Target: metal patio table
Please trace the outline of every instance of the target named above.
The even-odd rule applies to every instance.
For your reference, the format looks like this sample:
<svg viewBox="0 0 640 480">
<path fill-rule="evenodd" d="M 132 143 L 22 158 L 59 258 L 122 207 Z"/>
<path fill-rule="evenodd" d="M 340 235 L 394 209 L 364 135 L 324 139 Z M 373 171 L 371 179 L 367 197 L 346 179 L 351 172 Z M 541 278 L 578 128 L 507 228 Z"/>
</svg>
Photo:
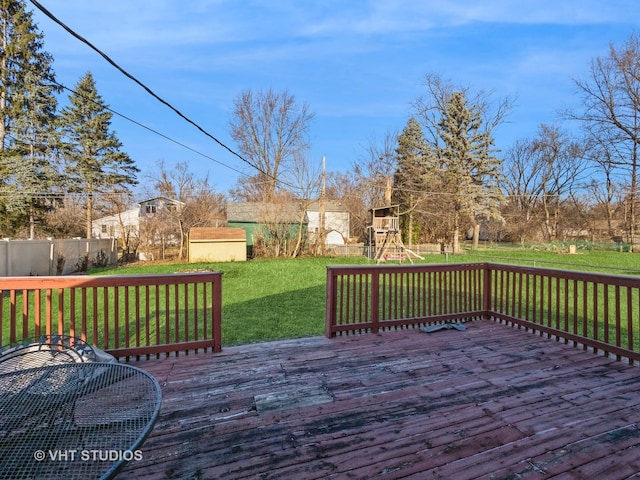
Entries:
<svg viewBox="0 0 640 480">
<path fill-rule="evenodd" d="M 67 363 L 0 373 L 0 479 L 102 479 L 113 478 L 125 463 L 140 460 L 145 453 L 139 448 L 152 429 L 160 408 L 161 391 L 156 379 L 146 372 L 133 366 L 116 363 L 87 362 L 83 363 Z"/>
</svg>

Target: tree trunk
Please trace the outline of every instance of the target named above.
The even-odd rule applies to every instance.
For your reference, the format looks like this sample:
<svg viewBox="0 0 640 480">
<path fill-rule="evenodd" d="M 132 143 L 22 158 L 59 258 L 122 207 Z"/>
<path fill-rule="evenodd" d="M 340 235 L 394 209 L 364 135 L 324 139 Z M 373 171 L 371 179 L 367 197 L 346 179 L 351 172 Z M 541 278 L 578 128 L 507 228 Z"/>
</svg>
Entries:
<svg viewBox="0 0 640 480">
<path fill-rule="evenodd" d="M 452 246 L 453 250 L 453 253 L 456 254 L 460 253 L 459 234 L 459 228 L 457 225 L 454 229 L 453 236 L 453 242 Z"/>
<path fill-rule="evenodd" d="M 186 258 L 185 251 L 185 242 L 186 234 L 184 230 L 184 224 L 179 220 L 180 241 L 179 252 L 179 258 L 182 259 Z"/>
<path fill-rule="evenodd" d="M 629 252 L 634 252 L 635 231 L 636 215 L 636 210 L 635 206 L 637 194 L 637 179 L 638 147 L 634 142 L 632 163 L 631 184 L 631 190 L 630 194 L 631 198 L 630 211 L 630 243 Z"/>
<path fill-rule="evenodd" d="M 34 241 L 35 237 L 35 217 L 34 210 L 33 199 L 30 200 L 29 211 L 29 239 Z"/>
<path fill-rule="evenodd" d="M 301 208 L 301 214 L 298 225 L 298 229 L 295 248 L 294 249 L 291 256 L 293 257 L 297 257 L 300 251 L 302 245 L 302 241 L 304 221 L 305 208 Z M 324 235 L 320 234 L 320 241 L 324 242 Z M 324 221 L 321 221 L 321 229 L 325 228 L 324 227 Z M 322 248 L 321 252 L 324 252 L 324 248 Z M 320 215 L 324 215 L 323 213 Z"/>
<path fill-rule="evenodd" d="M 92 217 L 93 201 L 93 197 L 91 192 L 87 197 L 86 216 L 86 238 L 91 240 L 92 236 Z"/>
<path fill-rule="evenodd" d="M 460 222 L 459 215 L 460 217 L 459 211 L 456 205 L 453 212 L 454 219 L 453 217 L 453 224 L 452 247 L 452 253 L 455 254 L 459 253 L 460 248 L 459 241 Z"/>
<path fill-rule="evenodd" d="M 2 55 L 0 58 L 0 83 L 6 87 L 0 92 L 0 108 L 3 112 L 7 106 L 7 93 L 6 88 L 8 81 L 8 62 L 7 55 Z M 6 128 L 4 116 L 0 121 L 0 151 L 4 151 L 5 149 Z M 8 44 L 7 35 L 8 35 L 6 22 L 2 22 L 2 52 L 6 52 Z"/>
<path fill-rule="evenodd" d="M 474 222 L 473 233 L 473 239 L 472 248 L 473 250 L 477 250 L 479 245 L 479 238 L 480 226 L 478 222 Z"/>
<path fill-rule="evenodd" d="M 413 201 L 413 194 L 410 194 L 409 199 L 409 205 L 410 209 L 409 213 L 408 232 L 408 245 L 410 249 L 412 248 L 413 230 L 413 206 L 414 208 Z"/>
</svg>

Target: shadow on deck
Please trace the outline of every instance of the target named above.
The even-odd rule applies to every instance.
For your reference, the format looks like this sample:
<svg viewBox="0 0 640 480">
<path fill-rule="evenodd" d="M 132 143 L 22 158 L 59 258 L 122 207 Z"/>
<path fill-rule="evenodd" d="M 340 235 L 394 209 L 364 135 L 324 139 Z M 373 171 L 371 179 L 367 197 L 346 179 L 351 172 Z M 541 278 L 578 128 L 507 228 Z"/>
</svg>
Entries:
<svg viewBox="0 0 640 480">
<path fill-rule="evenodd" d="M 490 320 L 467 322 L 467 331 L 445 330 L 429 334 L 413 329 L 333 338 L 317 337 L 225 348 L 221 354 L 208 353 L 132 362 L 156 376 L 163 389 L 162 409 L 153 431 L 142 447 L 143 459 L 125 466 L 117 479 L 323 479 L 327 478 L 386 479 L 537 479 L 552 478 L 624 479 L 640 472 L 640 372 L 639 368 Z"/>
</svg>

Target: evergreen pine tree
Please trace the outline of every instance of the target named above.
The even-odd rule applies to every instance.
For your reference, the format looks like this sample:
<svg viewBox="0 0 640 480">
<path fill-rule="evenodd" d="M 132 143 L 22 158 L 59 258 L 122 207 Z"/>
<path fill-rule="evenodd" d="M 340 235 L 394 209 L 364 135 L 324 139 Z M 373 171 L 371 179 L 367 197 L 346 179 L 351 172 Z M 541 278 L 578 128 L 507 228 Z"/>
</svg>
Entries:
<svg viewBox="0 0 640 480">
<path fill-rule="evenodd" d="M 415 118 L 411 117 L 398 138 L 398 144 L 396 150 L 397 169 L 394 175 L 394 181 L 393 202 L 400 206 L 400 210 L 402 231 L 406 241 L 411 245 L 416 233 L 416 224 L 414 223 L 415 211 L 424 195 L 427 185 L 427 180 L 429 173 L 429 162 L 428 147 L 423 134 L 422 128 Z"/>
<path fill-rule="evenodd" d="M 444 145 L 440 152 L 441 170 L 443 183 L 452 197 L 453 243 L 454 252 L 459 251 L 459 239 L 462 220 L 468 219 L 476 225 L 478 216 L 499 217 L 498 208 L 501 198 L 499 187 L 501 161 L 493 155 L 491 149 L 493 141 L 488 130 L 484 130 L 480 107 L 469 105 L 463 92 L 454 92 L 448 99 L 440 121 L 441 137 Z"/>
<path fill-rule="evenodd" d="M 55 129 L 56 93 L 55 79 L 52 67 L 52 57 L 43 50 L 43 37 L 32 20 L 31 13 L 26 11 L 24 1 L 4 0 L 0 8 L 0 29 L 2 54 L 0 58 L 0 110 L 4 119 L 0 123 L 0 205 L 3 221 L 0 227 L 4 235 L 11 236 L 18 234 L 21 227 L 29 225 L 29 238 L 34 238 L 36 218 L 51 204 L 47 198 L 57 173 L 51 154 Z"/>
<path fill-rule="evenodd" d="M 121 150 L 122 145 L 114 132 L 110 130 L 112 114 L 97 91 L 92 74 L 88 72 L 79 82 L 69 98 L 69 105 L 61 111 L 60 122 L 65 141 L 64 147 L 67 181 L 71 191 L 83 194 L 86 204 L 86 236 L 91 239 L 91 225 L 93 217 L 94 204 L 102 193 L 130 193 L 130 187 L 138 183 L 136 175 L 139 171 L 132 159 Z"/>
</svg>

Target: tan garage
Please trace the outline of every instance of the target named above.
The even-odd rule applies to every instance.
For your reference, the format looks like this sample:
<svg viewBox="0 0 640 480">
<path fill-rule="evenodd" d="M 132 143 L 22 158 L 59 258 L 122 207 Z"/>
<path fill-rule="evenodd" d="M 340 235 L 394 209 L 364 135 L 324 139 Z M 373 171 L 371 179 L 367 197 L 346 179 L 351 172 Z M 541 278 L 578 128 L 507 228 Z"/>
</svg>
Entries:
<svg viewBox="0 0 640 480">
<path fill-rule="evenodd" d="M 190 229 L 189 240 L 189 262 L 193 263 L 198 262 L 219 262 L 246 261 L 246 231 L 242 228 L 218 227 L 194 227 Z"/>
</svg>

